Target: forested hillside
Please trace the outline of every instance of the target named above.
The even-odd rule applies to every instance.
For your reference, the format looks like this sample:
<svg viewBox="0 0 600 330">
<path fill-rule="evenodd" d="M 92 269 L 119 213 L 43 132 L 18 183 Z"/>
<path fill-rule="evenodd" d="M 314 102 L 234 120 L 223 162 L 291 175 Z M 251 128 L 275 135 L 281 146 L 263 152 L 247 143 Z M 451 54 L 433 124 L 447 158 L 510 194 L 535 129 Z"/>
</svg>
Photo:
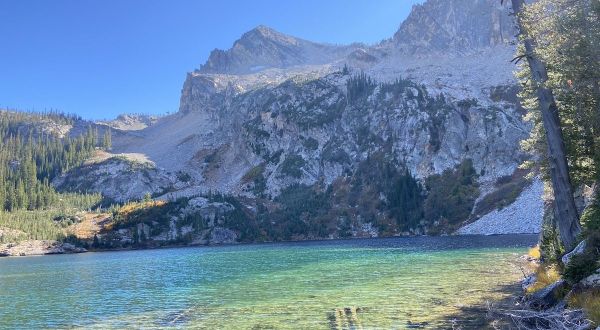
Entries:
<svg viewBox="0 0 600 330">
<path fill-rule="evenodd" d="M 99 142 L 98 133 L 90 126 L 85 133 L 77 137 L 61 136 L 59 130 L 52 129 L 63 126 L 72 126 L 75 120 L 81 120 L 75 116 L 58 113 L 35 113 L 8 111 L 0 111 L 0 202 L 0 229 L 4 228 L 5 233 L 0 236 L 0 241 L 14 240 L 14 236 L 20 238 L 53 239 L 62 237 L 61 218 L 67 218 L 67 210 L 81 210 L 88 209 L 100 201 L 100 194 L 60 194 L 50 184 L 54 178 L 71 168 L 78 166 L 93 153 L 96 147 L 104 145 L 110 140 L 108 135 Z"/>
</svg>

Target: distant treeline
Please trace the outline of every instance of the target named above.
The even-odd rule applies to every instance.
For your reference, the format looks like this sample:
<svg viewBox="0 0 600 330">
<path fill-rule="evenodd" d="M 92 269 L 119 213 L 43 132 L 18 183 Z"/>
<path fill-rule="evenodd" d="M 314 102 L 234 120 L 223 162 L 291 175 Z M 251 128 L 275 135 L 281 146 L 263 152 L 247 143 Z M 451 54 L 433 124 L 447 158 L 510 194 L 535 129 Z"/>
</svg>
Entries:
<svg viewBox="0 0 600 330">
<path fill-rule="evenodd" d="M 71 125 L 80 118 L 76 116 L 55 112 L 39 113 L 0 111 L 0 203 L 0 211 L 33 210 L 45 209 L 57 203 L 62 196 L 55 191 L 50 183 L 57 176 L 80 164 L 91 155 L 96 147 L 105 147 L 110 141 L 110 132 L 106 133 L 101 142 L 98 136 L 98 132 L 90 126 L 85 133 L 73 138 L 67 134 L 63 137 L 52 131 L 54 127 L 62 125 Z"/>
</svg>

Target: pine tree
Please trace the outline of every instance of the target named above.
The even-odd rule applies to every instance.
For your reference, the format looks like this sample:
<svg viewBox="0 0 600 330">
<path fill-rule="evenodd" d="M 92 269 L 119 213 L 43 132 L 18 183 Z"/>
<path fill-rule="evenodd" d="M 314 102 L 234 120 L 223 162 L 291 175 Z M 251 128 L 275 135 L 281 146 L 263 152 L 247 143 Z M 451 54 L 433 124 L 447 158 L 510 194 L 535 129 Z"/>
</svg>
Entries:
<svg viewBox="0 0 600 330">
<path fill-rule="evenodd" d="M 107 128 L 104 133 L 103 140 L 103 148 L 106 150 L 110 150 L 112 146 L 111 128 Z"/>
<path fill-rule="evenodd" d="M 525 5 L 524 0 L 512 0 L 512 6 L 517 18 L 522 40 L 524 53 L 518 58 L 525 58 L 528 64 L 531 89 L 535 94 L 544 133 L 546 139 L 548 168 L 553 189 L 557 222 L 562 242 L 569 251 L 576 242 L 576 237 L 581 230 L 577 209 L 575 205 L 567 155 L 559 114 L 559 110 L 552 87 L 547 84 L 549 77 L 546 64 L 536 51 L 536 41 L 523 14 Z"/>
</svg>

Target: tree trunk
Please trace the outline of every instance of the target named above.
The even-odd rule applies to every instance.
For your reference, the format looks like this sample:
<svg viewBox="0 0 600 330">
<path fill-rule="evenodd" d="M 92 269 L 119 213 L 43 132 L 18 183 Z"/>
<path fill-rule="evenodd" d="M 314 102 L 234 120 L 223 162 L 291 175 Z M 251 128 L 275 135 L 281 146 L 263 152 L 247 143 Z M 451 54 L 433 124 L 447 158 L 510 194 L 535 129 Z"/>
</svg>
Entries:
<svg viewBox="0 0 600 330">
<path fill-rule="evenodd" d="M 559 120 L 558 109 L 552 91 L 544 86 L 548 78 L 545 64 L 534 53 L 535 47 L 532 39 L 527 37 L 523 40 L 527 59 L 533 80 L 537 86 L 536 92 L 547 142 L 550 173 L 554 194 L 556 218 L 561 240 L 567 251 L 571 250 L 576 242 L 576 236 L 582 231 L 572 189 L 564 142 Z M 524 4 L 524 0 L 512 0 L 512 6 L 517 19 L 518 25 L 521 33 L 525 33 L 523 24 L 519 16 Z"/>
</svg>

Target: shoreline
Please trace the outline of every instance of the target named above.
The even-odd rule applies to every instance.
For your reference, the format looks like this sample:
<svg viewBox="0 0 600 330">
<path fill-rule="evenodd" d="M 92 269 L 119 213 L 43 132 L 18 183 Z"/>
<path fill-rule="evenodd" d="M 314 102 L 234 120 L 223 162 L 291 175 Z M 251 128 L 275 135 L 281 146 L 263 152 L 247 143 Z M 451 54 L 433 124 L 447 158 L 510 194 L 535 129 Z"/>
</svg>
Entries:
<svg viewBox="0 0 600 330">
<path fill-rule="evenodd" d="M 28 240 L 17 243 L 6 243 L 0 246 L 0 259 L 5 258 L 43 256 L 47 256 L 71 254 L 97 253 L 110 252 L 118 252 L 148 250 L 176 249 L 185 248 L 205 248 L 235 246 L 249 246 L 256 245 L 263 246 L 285 244 L 309 244 L 313 243 L 356 242 L 371 240 L 415 239 L 424 238 L 457 238 L 462 237 L 485 238 L 501 236 L 514 237 L 521 237 L 530 236 L 534 243 L 539 234 L 529 233 L 516 233 L 514 234 L 493 234 L 485 235 L 481 234 L 447 235 L 434 236 L 426 235 L 399 236 L 379 237 L 365 237 L 345 238 L 323 239 L 315 239 L 280 241 L 250 242 L 242 242 L 215 244 L 172 244 L 141 247 L 122 247 L 102 249 L 85 249 L 65 242 L 41 240 Z M 31 244 L 37 242 L 43 242 L 50 245 L 55 249 L 39 250 L 17 254 L 11 254 L 10 249 L 16 248 L 19 252 L 19 246 L 25 244 Z M 467 248 L 467 246 L 457 248 Z"/>
</svg>

